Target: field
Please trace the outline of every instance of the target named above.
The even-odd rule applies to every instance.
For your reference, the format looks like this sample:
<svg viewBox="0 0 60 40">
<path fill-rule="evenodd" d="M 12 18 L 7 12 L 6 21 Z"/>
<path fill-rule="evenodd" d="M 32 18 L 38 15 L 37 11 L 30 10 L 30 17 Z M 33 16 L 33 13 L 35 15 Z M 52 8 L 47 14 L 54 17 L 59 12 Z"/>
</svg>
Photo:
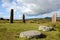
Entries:
<svg viewBox="0 0 60 40">
<path fill-rule="evenodd" d="M 20 38 L 19 36 L 20 32 L 26 31 L 29 30 L 38 30 L 38 28 L 41 24 L 42 25 L 52 26 L 51 20 L 45 20 L 47 19 L 43 20 L 26 20 L 26 23 L 23 23 L 22 20 L 14 20 L 14 23 L 9 23 L 9 21 L 4 20 L 0 20 L 0 40 L 27 40 L 24 38 Z M 35 39 L 37 38 L 33 38 L 30 40 L 60 40 L 60 21 L 57 21 L 56 25 L 53 31 L 49 31 L 47 32 L 39 31 L 46 35 L 46 37 L 45 38 L 41 38 Z"/>
</svg>

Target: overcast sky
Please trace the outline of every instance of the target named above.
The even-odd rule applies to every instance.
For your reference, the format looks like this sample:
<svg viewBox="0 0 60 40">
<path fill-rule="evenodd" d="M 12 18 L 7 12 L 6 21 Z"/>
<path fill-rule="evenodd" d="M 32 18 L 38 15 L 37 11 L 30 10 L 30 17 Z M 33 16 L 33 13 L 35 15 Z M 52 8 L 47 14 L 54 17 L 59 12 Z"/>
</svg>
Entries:
<svg viewBox="0 0 60 40">
<path fill-rule="evenodd" d="M 60 16 L 60 0 L 0 0 L 0 17 L 7 18 L 11 17 L 10 16 L 10 10 L 13 9 L 14 9 L 14 19 L 22 19 L 22 14 L 24 13 L 25 14 L 27 19 L 30 18 L 38 18 L 51 17 L 53 15 L 51 14 L 58 13 L 58 16 Z"/>
</svg>

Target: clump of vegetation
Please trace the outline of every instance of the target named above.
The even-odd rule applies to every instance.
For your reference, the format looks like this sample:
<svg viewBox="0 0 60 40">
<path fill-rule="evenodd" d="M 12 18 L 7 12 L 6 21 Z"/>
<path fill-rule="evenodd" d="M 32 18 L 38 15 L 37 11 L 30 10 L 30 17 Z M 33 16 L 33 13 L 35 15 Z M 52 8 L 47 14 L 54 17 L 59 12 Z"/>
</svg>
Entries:
<svg viewBox="0 0 60 40">
<path fill-rule="evenodd" d="M 0 18 L 0 20 L 4 20 L 4 18 Z"/>
</svg>

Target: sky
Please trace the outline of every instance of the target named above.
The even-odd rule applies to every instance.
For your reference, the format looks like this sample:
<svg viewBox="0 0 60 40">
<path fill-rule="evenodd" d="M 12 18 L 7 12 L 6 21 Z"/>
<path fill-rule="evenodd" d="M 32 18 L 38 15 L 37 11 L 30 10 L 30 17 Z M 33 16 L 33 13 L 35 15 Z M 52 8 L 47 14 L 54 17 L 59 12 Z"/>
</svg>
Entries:
<svg viewBox="0 0 60 40">
<path fill-rule="evenodd" d="M 53 14 L 56 13 L 58 14 L 58 17 L 60 17 L 60 0 L 0 0 L 0 18 L 3 17 L 1 18 L 9 19 L 10 17 L 10 13 L 11 9 L 14 9 L 14 19 L 22 19 L 22 15 L 25 14 L 26 18 L 26 19 L 33 18 L 41 18 L 48 17 L 52 17 Z"/>
</svg>

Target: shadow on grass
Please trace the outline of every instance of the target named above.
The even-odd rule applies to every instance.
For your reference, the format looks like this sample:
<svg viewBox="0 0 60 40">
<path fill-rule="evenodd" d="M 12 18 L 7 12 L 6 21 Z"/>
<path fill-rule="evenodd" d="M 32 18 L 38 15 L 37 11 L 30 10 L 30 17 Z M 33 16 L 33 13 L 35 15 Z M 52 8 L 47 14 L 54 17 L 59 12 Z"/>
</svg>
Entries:
<svg viewBox="0 0 60 40">
<path fill-rule="evenodd" d="M 46 38 L 46 35 L 42 34 L 40 35 L 38 35 L 34 38 L 38 39 L 42 38 Z"/>
<path fill-rule="evenodd" d="M 41 35 L 37 35 L 28 39 L 29 40 L 33 39 L 33 38 L 37 39 L 46 38 L 47 36 L 43 34 L 39 34 Z"/>
<path fill-rule="evenodd" d="M 40 35 L 38 35 L 37 38 L 46 38 L 46 35 L 42 34 Z"/>
</svg>

